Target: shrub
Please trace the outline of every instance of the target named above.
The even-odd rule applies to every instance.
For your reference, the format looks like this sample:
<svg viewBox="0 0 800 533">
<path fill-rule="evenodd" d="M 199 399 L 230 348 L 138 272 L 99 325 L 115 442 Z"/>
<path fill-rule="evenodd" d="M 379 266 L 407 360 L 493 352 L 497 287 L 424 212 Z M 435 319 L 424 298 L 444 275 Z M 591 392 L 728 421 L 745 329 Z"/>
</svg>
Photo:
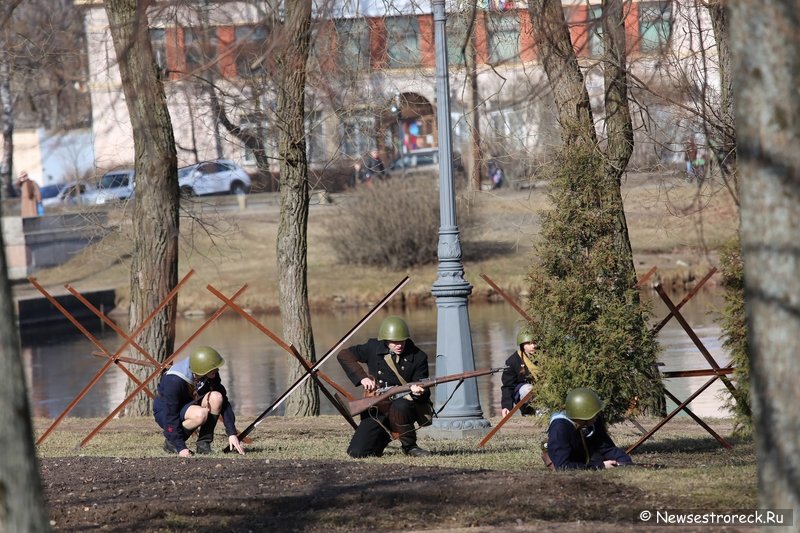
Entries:
<svg viewBox="0 0 800 533">
<path fill-rule="evenodd" d="M 722 312 L 721 324 L 723 345 L 732 356 L 732 362 L 735 368 L 733 376 L 736 382 L 736 391 L 725 405 L 733 411 L 736 424 L 735 432 L 746 435 L 751 433 L 753 428 L 750 395 L 750 378 L 749 374 L 750 358 L 745 315 L 743 267 L 739 238 L 735 237 L 720 249 L 720 263 L 725 289 L 725 306 Z"/>
<path fill-rule="evenodd" d="M 338 259 L 343 263 L 386 267 L 396 269 L 435 262 L 437 257 L 439 218 L 439 198 L 435 180 L 421 179 L 396 179 L 374 182 L 371 187 L 360 187 L 341 207 L 341 216 L 330 226 L 331 244 Z"/>
<path fill-rule="evenodd" d="M 597 391 L 606 404 L 605 415 L 610 422 L 618 421 L 628 415 L 632 405 L 657 413 L 663 409 L 663 391 L 660 382 L 650 377 L 658 352 L 658 346 L 647 324 L 648 309 L 641 302 L 635 283 L 635 274 L 620 199 L 613 188 L 619 186 L 614 176 L 605 175 L 599 154 L 572 147 L 569 154 L 562 154 L 548 172 L 551 182 L 552 211 L 542 213 L 542 229 L 536 247 L 539 260 L 529 272 L 530 293 L 529 308 L 535 321 L 532 326 L 539 339 L 541 375 L 537 400 L 542 406 L 555 410 L 561 409 L 567 392 L 575 387 L 588 387 Z"/>
</svg>

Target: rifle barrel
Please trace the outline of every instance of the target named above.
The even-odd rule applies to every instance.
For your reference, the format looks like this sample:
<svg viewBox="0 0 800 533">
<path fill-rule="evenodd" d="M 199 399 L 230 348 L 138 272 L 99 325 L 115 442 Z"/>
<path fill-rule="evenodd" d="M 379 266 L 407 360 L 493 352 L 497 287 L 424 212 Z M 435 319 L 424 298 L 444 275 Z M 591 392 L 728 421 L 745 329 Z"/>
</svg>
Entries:
<svg viewBox="0 0 800 533">
<path fill-rule="evenodd" d="M 429 388 L 438 384 L 462 379 L 466 379 L 495 373 L 503 370 L 508 367 L 499 367 L 472 371 L 438 377 L 427 378 L 416 382 L 390 387 L 375 395 L 348 402 L 348 409 L 351 416 L 355 416 L 386 399 L 401 393 L 410 391 L 412 385 L 417 385 L 425 388 Z"/>
</svg>

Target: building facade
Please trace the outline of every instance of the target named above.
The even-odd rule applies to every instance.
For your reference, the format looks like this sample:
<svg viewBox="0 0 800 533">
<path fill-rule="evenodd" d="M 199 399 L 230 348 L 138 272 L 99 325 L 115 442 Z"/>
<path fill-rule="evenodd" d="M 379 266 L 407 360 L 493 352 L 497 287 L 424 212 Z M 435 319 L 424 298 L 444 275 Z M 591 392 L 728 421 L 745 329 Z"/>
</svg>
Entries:
<svg viewBox="0 0 800 533">
<path fill-rule="evenodd" d="M 340 3 L 315 10 L 306 97 L 307 150 L 313 168 L 353 162 L 374 147 L 380 149 L 386 161 L 411 150 L 437 146 L 433 20 L 429 2 L 402 2 L 388 6 L 382 2 Z M 173 4 L 161 1 L 149 10 L 151 41 L 166 91 L 181 165 L 214 158 L 230 158 L 252 168 L 256 160 L 227 125 L 232 124 L 265 140 L 270 155 L 277 155 L 273 78 L 277 68 L 273 52 L 282 45 L 280 33 L 254 2 L 222 1 Z M 473 17 L 450 6 L 447 27 L 454 150 L 469 150 L 471 126 L 477 118 L 483 156 L 504 160 L 524 175 L 552 154 L 560 141 L 555 108 L 532 34 L 530 14 L 524 2 L 487 3 Z M 699 84 L 712 96 L 716 80 L 712 35 L 705 11 L 689 0 L 632 1 L 626 5 L 625 25 L 636 129 L 636 149 L 632 164 L 645 168 L 682 161 L 681 147 L 688 136 L 699 137 L 704 127 L 697 115 L 685 109 Z M 93 113 L 94 152 L 98 169 L 112 168 L 133 161 L 133 138 L 105 12 L 101 0 L 79 0 L 85 13 Z M 598 133 L 603 138 L 602 26 L 600 0 L 564 0 L 564 11 L 594 107 Z M 701 50 L 705 64 L 699 75 L 695 66 Z M 467 40 L 468 27 L 474 27 L 474 39 Z"/>
</svg>

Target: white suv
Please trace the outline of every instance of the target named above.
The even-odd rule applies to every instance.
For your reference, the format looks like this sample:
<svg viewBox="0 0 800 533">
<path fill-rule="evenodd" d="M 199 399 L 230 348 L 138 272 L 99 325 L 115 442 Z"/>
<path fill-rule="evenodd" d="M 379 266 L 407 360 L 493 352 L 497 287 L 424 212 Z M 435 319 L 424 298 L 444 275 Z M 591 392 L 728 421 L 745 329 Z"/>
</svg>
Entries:
<svg viewBox="0 0 800 533">
<path fill-rule="evenodd" d="M 243 169 L 230 160 L 216 160 L 203 162 L 178 169 L 178 179 L 180 191 L 183 196 L 196 196 L 216 194 L 247 194 L 251 187 L 251 178 Z"/>
</svg>

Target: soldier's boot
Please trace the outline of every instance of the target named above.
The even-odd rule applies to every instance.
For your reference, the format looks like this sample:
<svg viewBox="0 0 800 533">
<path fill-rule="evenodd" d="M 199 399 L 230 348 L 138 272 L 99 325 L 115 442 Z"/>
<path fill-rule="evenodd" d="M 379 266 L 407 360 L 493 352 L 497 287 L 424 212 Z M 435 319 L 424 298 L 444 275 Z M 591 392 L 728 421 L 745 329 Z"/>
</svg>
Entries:
<svg viewBox="0 0 800 533">
<path fill-rule="evenodd" d="M 212 453 L 211 444 L 214 437 L 214 432 L 219 416 L 220 415 L 215 415 L 209 414 L 207 420 L 198 430 L 197 447 L 197 454 L 208 454 Z"/>
<path fill-rule="evenodd" d="M 431 452 L 417 446 L 417 436 L 413 424 L 404 424 L 396 427 L 404 454 L 413 457 L 421 457 L 430 456 Z"/>
</svg>

